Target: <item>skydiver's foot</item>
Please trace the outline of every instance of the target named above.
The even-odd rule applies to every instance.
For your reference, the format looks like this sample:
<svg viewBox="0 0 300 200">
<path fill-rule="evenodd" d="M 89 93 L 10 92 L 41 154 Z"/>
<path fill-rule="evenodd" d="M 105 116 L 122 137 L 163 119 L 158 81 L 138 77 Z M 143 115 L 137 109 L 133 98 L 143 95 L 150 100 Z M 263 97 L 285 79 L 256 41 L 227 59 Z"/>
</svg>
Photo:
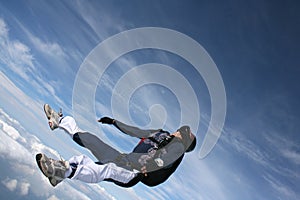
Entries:
<svg viewBox="0 0 300 200">
<path fill-rule="evenodd" d="M 59 122 L 61 118 L 63 115 L 61 109 L 58 113 L 53 110 L 50 106 L 49 104 L 45 104 L 44 107 L 44 111 L 48 120 L 48 123 L 51 130 L 53 130 L 57 128 L 58 128 L 59 124 Z"/>
<path fill-rule="evenodd" d="M 70 168 L 70 165 L 68 161 L 59 160 L 55 160 L 51 158 L 49 158 L 45 155 L 40 153 L 36 155 L 36 161 L 39 167 L 39 168 L 42 172 L 49 180 L 52 186 L 54 187 L 58 184 L 65 179 L 65 175 L 66 171 Z"/>
</svg>

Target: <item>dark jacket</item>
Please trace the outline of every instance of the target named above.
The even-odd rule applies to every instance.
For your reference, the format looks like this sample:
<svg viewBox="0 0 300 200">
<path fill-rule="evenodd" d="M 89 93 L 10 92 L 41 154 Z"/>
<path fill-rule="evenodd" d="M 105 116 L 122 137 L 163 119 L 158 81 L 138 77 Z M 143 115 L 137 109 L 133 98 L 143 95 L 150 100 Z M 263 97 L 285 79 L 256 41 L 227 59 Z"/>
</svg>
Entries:
<svg viewBox="0 0 300 200">
<path fill-rule="evenodd" d="M 181 140 L 175 137 L 167 144 L 162 147 L 158 148 L 158 143 L 165 139 L 167 137 L 171 134 L 161 129 L 155 129 L 143 130 L 136 127 L 130 126 L 116 120 L 114 124 L 119 130 L 128 135 L 142 139 L 133 150 L 132 153 L 128 154 L 127 158 L 134 169 L 140 170 L 145 165 L 147 169 L 147 176 L 140 175 L 128 185 L 140 181 L 146 185 L 151 186 L 155 186 L 167 180 L 170 176 L 177 168 L 181 162 L 184 156 L 185 148 Z M 120 186 L 129 187 L 125 184 Z"/>
</svg>

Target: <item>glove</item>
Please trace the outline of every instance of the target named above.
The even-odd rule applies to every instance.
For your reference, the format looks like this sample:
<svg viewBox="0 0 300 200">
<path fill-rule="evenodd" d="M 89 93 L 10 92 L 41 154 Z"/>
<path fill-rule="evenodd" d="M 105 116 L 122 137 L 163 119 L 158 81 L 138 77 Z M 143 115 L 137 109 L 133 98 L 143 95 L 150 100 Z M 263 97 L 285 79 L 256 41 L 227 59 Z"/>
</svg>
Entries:
<svg viewBox="0 0 300 200">
<path fill-rule="evenodd" d="M 103 124 L 113 124 L 114 123 L 114 119 L 107 117 L 103 117 L 97 121 L 100 122 Z"/>
</svg>

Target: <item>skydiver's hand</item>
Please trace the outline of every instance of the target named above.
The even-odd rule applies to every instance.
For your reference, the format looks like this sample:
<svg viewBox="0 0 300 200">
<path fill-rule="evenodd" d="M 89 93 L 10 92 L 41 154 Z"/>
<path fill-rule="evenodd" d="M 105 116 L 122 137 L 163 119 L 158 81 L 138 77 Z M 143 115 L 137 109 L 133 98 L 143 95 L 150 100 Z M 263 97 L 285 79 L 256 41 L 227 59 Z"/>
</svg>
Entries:
<svg viewBox="0 0 300 200">
<path fill-rule="evenodd" d="M 142 175 L 143 173 L 146 178 L 147 176 L 147 170 L 146 166 L 143 166 L 141 169 Z"/>
<path fill-rule="evenodd" d="M 100 122 L 103 124 L 113 124 L 115 120 L 111 118 L 107 117 L 103 117 L 97 121 Z"/>
</svg>

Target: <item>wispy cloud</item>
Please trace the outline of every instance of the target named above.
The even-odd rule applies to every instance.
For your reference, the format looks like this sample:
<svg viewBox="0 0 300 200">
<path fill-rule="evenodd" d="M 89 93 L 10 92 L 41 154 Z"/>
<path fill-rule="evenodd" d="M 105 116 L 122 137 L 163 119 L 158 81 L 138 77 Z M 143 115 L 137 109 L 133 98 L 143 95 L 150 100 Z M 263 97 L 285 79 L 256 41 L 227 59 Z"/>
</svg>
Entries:
<svg viewBox="0 0 300 200">
<path fill-rule="evenodd" d="M 281 150 L 282 155 L 289 160 L 297 165 L 300 165 L 300 153 L 294 150 L 286 149 L 285 150 Z"/>
<path fill-rule="evenodd" d="M 293 163 L 297 165 L 300 165 L 300 160 L 299 145 L 293 140 L 289 140 L 288 138 L 284 137 L 283 137 L 279 134 L 274 133 L 272 134 L 264 134 L 264 137 L 268 143 L 269 146 L 273 147 L 273 151 L 276 151 L 281 157 L 285 159 L 291 163 Z"/>
<path fill-rule="evenodd" d="M 47 42 L 42 41 L 41 39 L 35 36 L 29 32 L 27 32 L 28 35 L 31 41 L 37 49 L 44 53 L 44 54 L 48 55 L 52 58 L 57 57 L 61 58 L 65 58 L 67 56 L 65 52 L 60 45 L 54 42 L 53 43 Z"/>
<path fill-rule="evenodd" d="M 280 199 L 295 199 L 299 198 L 298 194 L 297 194 L 289 187 L 285 184 L 282 183 L 278 180 L 277 180 L 273 177 L 269 175 L 265 175 L 263 178 L 270 184 L 273 190 L 274 196 L 277 196 L 279 200 Z"/>
<path fill-rule="evenodd" d="M 274 189 L 283 196 L 288 196 L 292 199 L 297 199 L 296 196 L 298 195 L 294 188 L 288 186 L 283 180 L 288 179 L 293 182 L 299 182 L 299 176 L 297 171 L 293 170 L 290 166 L 291 163 L 294 163 L 296 169 L 299 164 L 299 153 L 293 149 L 297 149 L 294 141 L 289 140 L 286 138 L 280 137 L 280 134 L 273 133 L 272 136 L 269 134 L 262 134 L 260 139 L 264 144 L 263 146 L 249 139 L 243 134 L 238 132 L 231 129 L 226 128 L 226 129 L 221 140 L 226 142 L 230 149 L 231 150 L 227 149 L 228 153 L 238 156 L 244 156 L 250 160 L 250 161 L 257 170 L 262 170 L 261 175 L 266 181 L 270 187 Z M 227 148 L 223 144 L 222 148 Z M 255 179 L 260 177 L 251 177 Z"/>
<path fill-rule="evenodd" d="M 40 94 L 47 97 L 51 97 L 55 99 L 60 104 L 64 105 L 63 101 L 57 96 L 56 92 L 55 85 L 51 85 L 46 81 L 45 81 L 40 72 L 36 67 L 38 63 L 31 51 L 29 47 L 23 43 L 17 40 L 10 39 L 9 34 L 9 30 L 4 20 L 0 18 L 0 61 L 3 65 L 4 71 L 12 71 L 16 75 L 20 77 L 25 80 L 27 85 L 31 85 L 32 88 Z M 53 57 L 50 59 L 57 58 L 61 58 L 63 63 L 65 56 L 63 51 L 58 44 L 52 44 L 44 43 L 38 38 L 32 35 L 31 36 L 32 40 L 41 51 L 49 56 L 49 53 Z M 25 32 L 29 32 L 24 28 Z M 17 82 L 19 80 L 14 80 Z"/>
<path fill-rule="evenodd" d="M 66 73 L 70 73 L 72 72 L 72 68 L 69 64 L 68 62 L 69 58 L 69 54 L 65 51 L 70 51 L 71 54 L 71 50 L 65 50 L 61 45 L 56 42 L 55 41 L 51 42 L 44 40 L 43 40 L 32 33 L 25 27 L 19 22 L 18 23 L 19 25 L 22 29 L 24 33 L 27 37 L 31 43 L 33 49 L 34 48 L 39 51 L 39 56 L 43 59 L 47 61 L 42 63 L 45 65 L 44 63 L 48 63 L 45 67 L 49 67 L 54 68 L 58 71 L 59 70 L 62 74 Z"/>
<path fill-rule="evenodd" d="M 29 47 L 19 41 L 15 40 L 10 40 L 9 35 L 9 30 L 5 22 L 1 17 L 0 20 L 0 62 L 7 66 L 9 68 L 14 72 L 27 81 L 29 81 L 31 77 L 27 74 L 35 70 L 34 63 L 33 65 L 34 60 Z"/>
<path fill-rule="evenodd" d="M 267 151 L 265 151 L 252 141 L 246 138 L 243 134 L 231 129 L 230 130 L 224 131 L 223 140 L 225 141 L 232 147 L 242 155 L 246 156 L 250 159 L 266 167 L 270 166 L 269 165 L 269 158 L 270 156 Z"/>
<path fill-rule="evenodd" d="M 80 1 L 77 1 L 77 3 L 73 5 L 75 10 L 89 27 L 89 28 L 94 31 L 90 31 L 90 36 L 94 38 L 95 34 L 101 41 L 109 36 L 113 33 L 117 33 L 128 29 L 128 27 L 133 26 L 130 22 L 128 22 L 122 21 L 122 18 L 118 18 L 114 17 L 113 16 L 107 9 L 103 9 L 102 5 L 96 7 L 92 5 L 90 5 Z M 111 32 L 107 32 L 107 30 L 109 31 Z"/>
</svg>

